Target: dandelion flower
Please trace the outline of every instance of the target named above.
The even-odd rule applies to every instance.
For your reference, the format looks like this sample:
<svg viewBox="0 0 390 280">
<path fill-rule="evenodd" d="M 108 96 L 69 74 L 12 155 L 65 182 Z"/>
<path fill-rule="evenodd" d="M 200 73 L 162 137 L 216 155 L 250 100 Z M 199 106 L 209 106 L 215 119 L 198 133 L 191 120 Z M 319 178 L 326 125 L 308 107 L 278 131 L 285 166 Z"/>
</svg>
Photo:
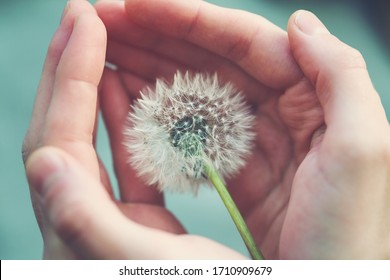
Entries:
<svg viewBox="0 0 390 280">
<path fill-rule="evenodd" d="M 254 120 L 249 108 L 245 103 L 242 95 L 229 84 L 221 85 L 216 74 L 212 76 L 200 73 L 192 75 L 188 73 L 184 74 L 177 72 L 171 85 L 158 78 L 155 88 L 147 88 L 141 92 L 141 98 L 134 103 L 132 111 L 129 115 L 129 126 L 125 131 L 127 138 L 126 145 L 130 155 L 130 161 L 132 165 L 148 184 L 156 184 L 160 190 L 185 191 L 196 192 L 201 184 L 212 184 L 218 192 L 230 214 L 250 253 L 256 259 L 263 259 L 245 222 L 229 193 L 221 177 L 229 176 L 237 172 L 245 163 L 245 157 L 249 154 L 254 134 L 251 130 Z"/>
<path fill-rule="evenodd" d="M 141 98 L 136 101 L 129 116 L 129 126 L 125 131 L 127 139 L 125 144 L 130 154 L 130 162 L 137 172 L 150 185 L 156 184 L 160 190 L 183 191 L 197 191 L 201 184 L 210 184 L 204 172 L 204 164 L 208 163 L 224 178 L 234 174 L 245 165 L 245 158 L 249 154 L 254 134 L 252 130 L 254 118 L 250 113 L 250 108 L 245 104 L 243 96 L 230 83 L 222 85 L 219 81 L 217 75 L 195 74 L 177 72 L 171 85 L 158 78 L 155 88 L 147 88 L 141 92 Z"/>
</svg>

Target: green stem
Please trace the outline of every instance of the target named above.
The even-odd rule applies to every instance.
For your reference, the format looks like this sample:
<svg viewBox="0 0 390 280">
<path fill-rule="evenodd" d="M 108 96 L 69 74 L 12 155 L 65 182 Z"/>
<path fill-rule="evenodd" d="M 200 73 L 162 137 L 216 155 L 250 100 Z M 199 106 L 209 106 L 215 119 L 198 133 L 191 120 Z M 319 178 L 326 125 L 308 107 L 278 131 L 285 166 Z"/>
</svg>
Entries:
<svg viewBox="0 0 390 280">
<path fill-rule="evenodd" d="M 257 247 L 253 238 L 244 220 L 232 198 L 229 193 L 221 178 L 215 169 L 210 165 L 204 163 L 204 168 L 207 175 L 216 189 L 220 196 L 235 224 L 241 236 L 253 259 L 260 260 L 264 259 L 263 255 Z"/>
</svg>

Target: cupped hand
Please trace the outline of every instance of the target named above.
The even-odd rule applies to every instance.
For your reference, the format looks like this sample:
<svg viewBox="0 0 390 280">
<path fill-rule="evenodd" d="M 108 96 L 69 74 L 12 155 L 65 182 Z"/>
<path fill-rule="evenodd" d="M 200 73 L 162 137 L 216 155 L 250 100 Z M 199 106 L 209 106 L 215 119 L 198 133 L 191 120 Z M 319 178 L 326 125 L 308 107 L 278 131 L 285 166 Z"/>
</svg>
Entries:
<svg viewBox="0 0 390 280">
<path fill-rule="evenodd" d="M 44 239 L 44 258 L 72 258 L 76 255 L 69 249 L 59 237 L 51 221 L 54 216 L 62 215 L 62 218 L 69 219 L 71 213 L 58 212 L 49 213 L 47 203 L 53 208 L 59 208 L 56 202 L 56 197 L 62 195 L 62 191 L 57 188 L 46 195 L 46 186 L 50 183 L 40 184 L 44 181 L 56 179 L 51 175 L 55 170 L 54 165 L 45 165 L 45 156 L 42 161 L 34 162 L 35 151 L 42 147 L 51 146 L 63 151 L 67 156 L 75 158 L 89 176 L 97 178 L 101 175 L 98 159 L 93 145 L 96 116 L 97 88 L 104 66 L 106 42 L 106 32 L 104 26 L 92 6 L 85 1 L 70 1 L 64 9 L 60 24 L 49 46 L 40 82 L 38 87 L 30 125 L 24 140 L 22 151 L 27 173 L 31 188 L 30 189 L 33 207 Z M 44 197 L 40 196 L 41 191 L 45 193 Z M 50 156 L 46 161 L 51 163 Z M 70 207 L 68 211 L 74 211 Z M 47 153 L 49 157 L 52 153 Z"/>
<path fill-rule="evenodd" d="M 105 93 L 102 97 L 102 106 L 113 150 L 115 169 L 120 186 L 121 200 L 115 200 L 107 174 L 104 167 L 99 160 L 94 146 L 96 138 L 97 116 L 99 108 L 98 87 L 104 67 L 106 50 L 106 31 L 94 8 L 85 0 L 71 0 L 66 7 L 59 27 L 50 44 L 35 102 L 31 122 L 23 144 L 23 156 L 34 210 L 44 241 L 44 259 L 159 259 L 243 258 L 245 257 L 215 242 L 201 237 L 186 235 L 182 226 L 164 206 L 162 195 L 152 188 L 145 188 L 137 179 L 126 163 L 126 155 L 122 149 L 120 141 L 124 115 L 123 99 L 126 98 L 113 74 L 108 71 L 102 87 Z"/>
<path fill-rule="evenodd" d="M 152 85 L 158 76 L 169 80 L 178 69 L 213 73 L 217 72 L 222 80 L 231 82 L 244 93 L 256 116 L 256 147 L 246 166 L 239 175 L 227 182 L 230 190 L 266 258 L 381 258 L 389 256 L 389 207 L 386 202 L 389 198 L 389 134 L 388 123 L 378 95 L 372 85 L 363 59 L 360 53 L 336 39 L 313 14 L 303 11 L 295 13 L 290 19 L 287 33 L 260 16 L 241 11 L 221 8 L 201 1 L 157 0 L 129 0 L 124 2 L 102 1 L 95 6 L 108 31 L 107 60 L 117 66 L 116 71 L 107 71 L 103 79 L 102 106 L 107 125 L 111 130 L 112 149 L 118 153 L 116 164 L 125 173 L 130 171 L 124 162 L 121 133 L 129 106 L 143 87 Z M 131 183 L 132 175 L 122 175 L 126 193 L 139 192 Z"/>
</svg>

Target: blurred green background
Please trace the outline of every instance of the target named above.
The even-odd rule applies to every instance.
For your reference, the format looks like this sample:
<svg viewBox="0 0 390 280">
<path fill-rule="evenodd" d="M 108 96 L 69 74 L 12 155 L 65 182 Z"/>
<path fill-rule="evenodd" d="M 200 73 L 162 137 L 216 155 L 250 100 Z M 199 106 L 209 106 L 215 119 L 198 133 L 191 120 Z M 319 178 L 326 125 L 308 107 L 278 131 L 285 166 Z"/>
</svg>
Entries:
<svg viewBox="0 0 390 280">
<path fill-rule="evenodd" d="M 39 79 L 48 44 L 58 24 L 66 0 L 0 0 L 0 134 L 0 259 L 40 259 L 42 254 L 42 240 L 32 210 L 20 152 L 22 141 L 30 119 L 35 92 Z M 371 1 L 326 0 L 322 1 L 274 0 L 216 0 L 211 2 L 224 6 L 244 9 L 262 15 L 284 29 L 289 17 L 296 9 L 307 9 L 313 11 L 322 19 L 332 32 L 344 41 L 361 51 L 366 60 L 374 85 L 381 95 L 386 111 L 390 112 L 389 78 L 390 74 L 389 51 L 390 53 L 389 35 L 390 1 L 381 0 Z M 204 235 L 227 245 L 242 252 L 246 250 L 216 193 L 209 190 L 202 190 L 196 199 L 190 195 L 179 195 L 167 194 L 167 206 L 177 215 L 191 233 Z M 103 161 L 110 167 L 109 171 L 113 179 L 110 154 L 104 128 L 100 127 L 98 149 Z"/>
</svg>

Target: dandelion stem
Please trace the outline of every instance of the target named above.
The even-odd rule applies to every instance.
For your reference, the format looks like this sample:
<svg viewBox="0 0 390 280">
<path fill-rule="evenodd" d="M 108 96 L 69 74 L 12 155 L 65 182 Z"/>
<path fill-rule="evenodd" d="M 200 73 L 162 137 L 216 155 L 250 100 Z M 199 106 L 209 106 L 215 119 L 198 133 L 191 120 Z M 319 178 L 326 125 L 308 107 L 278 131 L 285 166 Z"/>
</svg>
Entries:
<svg viewBox="0 0 390 280">
<path fill-rule="evenodd" d="M 204 164 L 204 168 L 207 175 L 216 189 L 234 222 L 243 240 L 253 259 L 260 260 L 264 259 L 264 258 L 261 252 L 256 246 L 255 242 L 246 224 L 235 203 L 229 193 L 220 176 L 213 166 L 208 164 Z"/>
</svg>

